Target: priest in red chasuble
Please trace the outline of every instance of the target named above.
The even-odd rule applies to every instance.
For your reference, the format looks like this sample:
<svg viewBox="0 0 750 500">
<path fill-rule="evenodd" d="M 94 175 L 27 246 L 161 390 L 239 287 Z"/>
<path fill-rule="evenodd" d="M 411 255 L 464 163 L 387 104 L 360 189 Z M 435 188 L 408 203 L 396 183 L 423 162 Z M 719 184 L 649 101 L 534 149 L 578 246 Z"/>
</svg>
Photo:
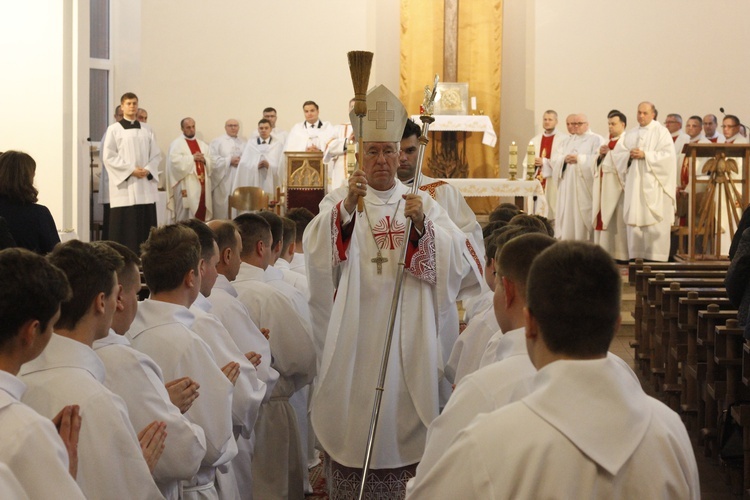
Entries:
<svg viewBox="0 0 750 500">
<path fill-rule="evenodd" d="M 195 137 L 196 126 L 194 120 L 188 117 L 181 120 L 182 135 L 171 143 L 167 157 L 166 174 L 168 197 L 167 208 L 169 221 L 174 222 L 194 218 L 204 221 L 212 219 L 212 207 L 210 174 L 213 164 L 209 151 L 209 147 L 206 143 Z"/>
</svg>

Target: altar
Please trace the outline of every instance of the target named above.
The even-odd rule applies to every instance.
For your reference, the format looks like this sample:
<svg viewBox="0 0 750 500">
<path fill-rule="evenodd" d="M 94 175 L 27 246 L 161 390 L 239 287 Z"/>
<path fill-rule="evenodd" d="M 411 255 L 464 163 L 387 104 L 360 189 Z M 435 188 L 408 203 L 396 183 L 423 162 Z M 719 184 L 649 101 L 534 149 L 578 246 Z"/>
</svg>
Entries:
<svg viewBox="0 0 750 500">
<path fill-rule="evenodd" d="M 467 198 L 474 197 L 507 197 L 522 198 L 525 212 L 546 217 L 548 213 L 548 203 L 541 184 L 537 179 L 529 180 L 515 180 L 496 178 L 447 178 L 442 180 L 458 188 L 462 195 Z"/>
</svg>

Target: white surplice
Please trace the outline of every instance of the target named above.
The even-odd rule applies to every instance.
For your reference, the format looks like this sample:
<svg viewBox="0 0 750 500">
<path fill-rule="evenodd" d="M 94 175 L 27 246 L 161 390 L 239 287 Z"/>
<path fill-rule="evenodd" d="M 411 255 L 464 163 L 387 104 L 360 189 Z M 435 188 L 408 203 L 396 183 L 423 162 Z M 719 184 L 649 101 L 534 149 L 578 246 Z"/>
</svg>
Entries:
<svg viewBox="0 0 750 500">
<path fill-rule="evenodd" d="M 556 239 L 570 240 L 593 241 L 592 227 L 592 197 L 594 165 L 599 153 L 600 146 L 605 143 L 604 138 L 589 131 L 583 134 L 569 136 L 566 140 L 561 142 L 560 148 L 554 151 L 550 162 L 553 170 L 553 177 L 557 183 L 557 195 L 555 233 Z M 565 157 L 572 154 L 577 154 L 577 163 L 565 164 Z"/>
<path fill-rule="evenodd" d="M 193 218 L 199 206 L 201 191 L 201 184 L 197 172 L 194 158 L 187 143 L 187 138 L 182 135 L 171 143 L 168 152 L 165 171 L 166 177 L 166 186 L 168 199 L 167 203 L 168 221 L 175 222 Z M 205 158 L 204 170 L 205 190 L 206 221 L 212 219 L 212 199 L 211 195 L 212 189 L 211 174 L 213 167 L 213 159 L 209 152 L 209 145 L 193 136 Z M 216 214 L 216 217 L 225 217 L 225 214 Z M 182 196 L 184 191 L 187 196 Z"/>
<path fill-rule="evenodd" d="M 348 123 L 336 125 L 332 127 L 332 132 L 323 150 L 324 154 L 323 158 L 323 162 L 327 164 L 327 191 L 331 191 L 344 185 L 347 178 L 346 152 L 348 145 L 348 141 L 353 132 L 352 125 Z"/>
<path fill-rule="evenodd" d="M 609 151 L 598 165 L 594 164 L 592 222 L 594 229 L 594 242 L 602 247 L 615 259 L 624 261 L 628 260 L 627 233 L 623 212 L 623 193 L 625 182 L 625 178 L 617 168 L 612 156 L 612 151 Z M 598 214 L 601 214 L 602 230 L 596 230 Z M 621 135 L 616 141 L 622 140 Z"/>
<path fill-rule="evenodd" d="M 679 172 L 680 165 L 679 158 L 685 144 L 690 143 L 690 137 L 688 134 L 681 131 L 679 131 L 675 134 L 670 134 L 674 142 L 675 154 L 675 158 L 677 159 L 676 166 Z"/>
<path fill-rule="evenodd" d="M 273 266 L 282 272 L 284 281 L 292 285 L 304 295 L 305 300 L 309 299 L 309 288 L 306 276 L 302 273 L 296 272 L 291 269 L 291 263 L 280 257 Z"/>
<path fill-rule="evenodd" d="M 51 420 L 42 416 L 31 408 L 20 402 L 26 389 L 26 384 L 10 373 L 0 370 L 0 447 L 0 466 L 5 464 L 30 499 L 62 498 L 69 499 L 84 499 L 83 494 L 69 472 L 69 459 L 67 451 Z M 9 499 L 24 498 L 10 495 L 2 485 L 0 489 L 0 497 Z"/>
<path fill-rule="evenodd" d="M 213 167 L 210 173 L 212 188 L 212 213 L 215 218 L 223 218 L 227 216 L 228 212 L 228 198 L 232 193 L 231 189 L 238 169 L 238 165 L 232 166 L 231 163 L 232 157 L 241 157 L 247 141 L 240 137 L 231 137 L 227 133 L 211 141 L 209 148 L 209 152 L 213 161 Z"/>
<path fill-rule="evenodd" d="M 208 345 L 190 328 L 196 318 L 185 306 L 148 299 L 139 303 L 136 317 L 126 335 L 135 349 L 145 353 L 159 365 L 166 380 L 173 380 L 187 375 L 200 384 L 200 395 L 185 414 L 190 420 L 203 428 L 206 439 L 207 450 L 198 473 L 189 482 L 183 483 L 184 498 L 194 499 L 203 498 L 217 498 L 213 484 L 216 468 L 229 462 L 237 453 L 237 445 L 232 432 L 232 398 L 233 386 L 220 369 Z"/>
<path fill-rule="evenodd" d="M 315 146 L 322 152 L 334 131 L 332 126 L 329 122 L 325 122 L 318 120 L 315 124 L 311 124 L 305 121 L 294 125 L 287 136 L 284 148 L 284 151 L 291 151 L 304 152 L 309 146 Z"/>
<path fill-rule="evenodd" d="M 83 422 L 79 436 L 79 461 L 76 481 L 87 498 L 108 498 L 119 495 L 124 497 L 146 499 L 163 498 L 143 457 L 136 432 L 130 422 L 126 405 L 123 400 L 104 386 L 105 370 L 103 363 L 91 348 L 82 343 L 53 333 L 46 348 L 38 358 L 23 365 L 19 375 L 28 388 L 21 400 L 47 418 L 53 418 L 65 405 L 79 404 Z"/>
<path fill-rule="evenodd" d="M 634 128 L 628 131 L 612 152 L 612 157 L 621 177 L 625 177 L 624 204 L 623 213 L 627 229 L 629 259 L 640 258 L 657 261 L 667 261 L 669 256 L 671 227 L 674 220 L 676 188 L 674 171 L 676 162 L 673 142 L 669 131 L 654 119 L 647 126 Z M 639 148 L 645 152 L 645 158 L 630 161 L 630 149 Z"/>
<path fill-rule="evenodd" d="M 446 369 L 446 376 L 453 384 L 457 384 L 467 375 L 479 369 L 482 356 L 490 339 L 500 328 L 497 321 L 491 301 L 488 306 L 479 312 L 460 335 L 453 348 Z"/>
<path fill-rule="evenodd" d="M 494 292 L 489 289 L 480 294 L 470 297 L 462 302 L 465 311 L 464 313 L 463 322 L 468 324 L 481 312 L 485 310 L 489 307 L 492 307 L 493 303 Z"/>
<path fill-rule="evenodd" d="M 253 321 L 260 327 L 270 329 L 269 339 L 273 356 L 272 366 L 278 371 L 280 377 L 268 404 L 262 406 L 255 429 L 256 439 L 253 466 L 253 493 L 256 498 L 304 498 L 303 476 L 308 470 L 302 469 L 300 436 L 295 412 L 289 402 L 290 396 L 313 380 L 316 372 L 316 351 L 306 326 L 295 312 L 291 301 L 275 288 L 265 282 L 264 270 L 243 262 L 238 275 L 233 285 L 238 294 L 238 298 L 247 308 Z"/>
<path fill-rule="evenodd" d="M 295 252 L 295 253 L 290 264 L 290 269 L 294 272 L 296 272 L 305 276 L 306 276 L 306 267 L 305 262 L 304 253 Z"/>
<path fill-rule="evenodd" d="M 266 391 L 265 383 L 260 380 L 255 367 L 238 347 L 218 317 L 213 314 L 211 302 L 200 293 L 189 310 L 196 316 L 191 329 L 210 347 L 218 365 L 222 367 L 231 361 L 240 364 L 240 373 L 234 385 L 232 403 L 232 416 L 235 436 L 238 441 L 238 454 L 228 466 L 234 469 L 230 471 L 225 467 L 217 471 L 217 483 L 220 499 L 230 499 L 235 492 L 240 492 L 237 476 L 241 478 L 252 469 L 253 446 L 240 446 L 240 440 L 250 441 L 253 437 L 253 431 Z M 243 487 L 248 485 L 243 481 Z"/>
<path fill-rule="evenodd" d="M 219 274 L 211 294 L 208 299 L 212 306 L 212 312 L 221 322 L 241 352 L 255 352 L 261 355 L 261 362 L 256 368 L 258 376 L 266 386 L 264 402 L 269 400 L 280 375 L 271 365 L 272 359 L 271 347 L 269 342 L 252 319 L 246 307 L 237 297 L 238 293 L 224 275 Z"/>
<path fill-rule="evenodd" d="M 212 306 L 211 312 L 219 319 L 240 350 L 245 353 L 254 352 L 261 355 L 261 362 L 256 368 L 259 379 L 265 384 L 264 405 L 269 402 L 279 377 L 279 373 L 271 366 L 272 356 L 269 342 L 263 335 L 250 317 L 248 310 L 237 298 L 237 292 L 224 275 L 219 274 L 213 289 L 208 299 Z M 232 466 L 239 491 L 247 495 L 252 493 L 253 484 L 251 471 L 255 445 L 254 431 L 252 436 L 247 439 L 241 436 L 237 436 L 238 454 L 232 461 Z"/>
<path fill-rule="evenodd" d="M 445 324 L 446 318 L 455 319 L 448 309 L 456 310 L 455 299 L 461 282 L 467 250 L 465 235 L 452 223 L 443 209 L 424 192 L 420 192 L 425 216 L 424 231 L 416 248 L 403 233 L 405 226 L 403 195 L 409 190 L 397 180 L 391 191 L 379 192 L 369 187 L 364 200 L 365 212 L 348 215 L 334 192 L 321 203 L 321 211 L 305 230 L 304 245 L 312 299 L 334 286 L 337 290 L 326 338 L 320 373 L 312 403 L 312 423 L 320 443 L 334 461 L 350 467 L 360 467 L 364 452 L 391 300 L 402 244 L 410 245 L 403 284 L 402 303 L 396 318 L 393 340 L 372 463 L 374 469 L 402 467 L 420 461 L 428 424 L 437 416 L 439 408 L 438 384 L 443 378 L 443 367 L 457 335 L 457 329 Z M 372 259 L 377 255 L 376 240 L 386 261 L 380 275 Z M 353 223 L 351 238 L 344 242 L 341 230 Z"/>
<path fill-rule="evenodd" d="M 248 141 L 243 152 L 232 187 L 232 192 L 239 187 L 250 186 L 262 188 L 272 201 L 276 196 L 276 188 L 280 188 L 284 185 L 286 174 L 285 158 L 283 154 L 283 143 L 272 137 L 268 139 L 270 143 L 263 144 L 260 138 Z M 270 165 L 266 168 L 259 168 L 258 163 L 265 159 Z"/>
<path fill-rule="evenodd" d="M 152 130 L 147 124 L 140 124 L 140 128 L 124 129 L 119 122 L 109 126 L 106 133 L 103 147 L 103 159 L 108 177 L 109 193 L 109 202 L 112 208 L 123 207 L 135 205 L 156 203 L 158 199 L 158 191 L 159 173 L 158 166 L 161 160 L 161 153 Z M 148 170 L 152 178 L 136 178 L 132 174 L 136 166 Z"/>
<path fill-rule="evenodd" d="M 502 348 L 498 361 L 466 376 L 457 386 L 443 411 L 431 424 L 428 430 L 427 441 L 424 454 L 420 463 L 414 480 L 409 482 L 409 491 L 431 470 L 448 449 L 460 431 L 466 428 L 479 413 L 488 413 L 509 403 L 520 399 L 531 392 L 533 378 L 537 372 L 528 355 L 525 337 L 525 327 L 506 332 L 503 336 Z"/>
<path fill-rule="evenodd" d="M 160 421 L 167 424 L 167 436 L 164 450 L 153 472 L 154 480 L 167 500 L 179 498 L 179 486 L 181 481 L 188 481 L 197 473 L 206 451 L 205 433 L 199 425 L 190 422 L 170 400 L 161 369 L 149 356 L 132 348 L 127 338 L 110 330 L 108 336 L 94 342 L 93 348 L 105 366 L 106 372 L 105 386 L 124 400 L 127 406 L 130 420 L 134 428 L 139 430 L 144 428 L 153 421 Z"/>
<path fill-rule="evenodd" d="M 0 462 L 0 497 L 18 500 L 29 500 L 30 498 L 19 481 L 6 463 Z M 77 498 L 84 498 L 80 491 Z M 70 498 L 76 498 L 74 495 Z M 57 489 L 54 493 L 58 493 Z"/>
<path fill-rule="evenodd" d="M 624 375 L 622 363 L 609 356 L 603 360 L 557 360 L 542 368 L 534 378 L 532 392 L 524 398 L 488 414 L 479 415 L 457 437 L 431 470 L 416 482 L 408 499 L 457 498 L 585 498 L 665 498 L 698 499 L 700 495 L 698 472 L 692 446 L 683 423 L 677 415 L 662 403 L 644 393 L 636 377 Z"/>
</svg>

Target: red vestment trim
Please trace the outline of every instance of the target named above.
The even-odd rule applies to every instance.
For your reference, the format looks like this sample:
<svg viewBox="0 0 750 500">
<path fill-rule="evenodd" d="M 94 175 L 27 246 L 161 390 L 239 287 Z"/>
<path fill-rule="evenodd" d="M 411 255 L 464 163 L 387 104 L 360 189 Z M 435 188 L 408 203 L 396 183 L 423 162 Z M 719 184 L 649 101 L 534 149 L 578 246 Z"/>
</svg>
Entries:
<svg viewBox="0 0 750 500">
<path fill-rule="evenodd" d="M 426 185 L 419 186 L 419 190 L 428 192 L 430 196 L 434 199 L 436 199 L 436 188 L 443 185 L 448 183 L 444 181 L 437 181 Z"/>
<path fill-rule="evenodd" d="M 206 205 L 205 201 L 206 193 L 206 189 L 205 185 L 206 181 L 206 175 L 205 164 L 199 161 L 195 161 L 196 170 L 196 174 L 200 183 L 201 191 L 198 206 L 195 213 L 195 218 L 204 222 L 206 218 Z M 186 139 L 186 141 L 190 150 L 191 154 L 202 153 L 196 139 Z"/>
</svg>

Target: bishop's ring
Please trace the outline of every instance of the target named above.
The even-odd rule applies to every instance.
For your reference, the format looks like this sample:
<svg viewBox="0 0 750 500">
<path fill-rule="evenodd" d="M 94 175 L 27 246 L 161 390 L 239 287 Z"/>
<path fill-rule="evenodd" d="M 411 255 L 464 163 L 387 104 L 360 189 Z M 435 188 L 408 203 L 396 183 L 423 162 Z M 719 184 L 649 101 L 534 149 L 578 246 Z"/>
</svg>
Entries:
<svg viewBox="0 0 750 500">
<path fill-rule="evenodd" d="M 357 188 L 361 188 L 362 186 L 363 185 L 359 182 L 357 182 L 356 185 Z"/>
</svg>

